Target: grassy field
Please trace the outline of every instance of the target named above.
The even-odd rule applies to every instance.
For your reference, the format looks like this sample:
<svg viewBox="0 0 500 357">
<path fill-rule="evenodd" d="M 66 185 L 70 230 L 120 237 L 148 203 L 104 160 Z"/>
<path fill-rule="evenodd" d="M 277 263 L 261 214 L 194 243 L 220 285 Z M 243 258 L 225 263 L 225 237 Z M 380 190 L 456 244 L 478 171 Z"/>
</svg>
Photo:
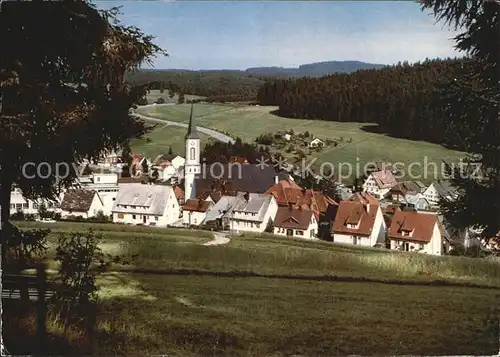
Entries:
<svg viewBox="0 0 500 357">
<path fill-rule="evenodd" d="M 184 137 L 188 129 L 174 126 L 161 126 L 161 125 L 152 131 L 143 139 L 134 139 L 131 143 L 131 148 L 133 152 L 141 153 L 144 154 L 151 159 L 153 159 L 159 154 L 165 154 L 169 152 L 169 148 L 171 147 L 174 154 L 184 157 L 185 153 L 185 142 Z M 199 133 L 201 140 L 201 146 L 202 150 L 206 144 L 214 140 L 216 140 L 205 134 Z"/>
<path fill-rule="evenodd" d="M 211 232 L 104 224 L 72 223 L 41 224 L 33 222 L 18 222 L 22 228 L 52 228 L 51 242 L 58 232 L 67 232 L 91 227 L 103 235 L 102 249 L 113 254 L 139 255 L 133 266 L 114 266 L 99 278 L 100 302 L 93 355 L 122 355 L 167 354 L 173 356 L 287 356 L 294 354 L 306 356 L 415 354 L 419 355 L 462 354 L 491 355 L 498 352 L 498 303 L 500 299 L 500 261 L 493 259 L 477 259 L 458 257 L 432 257 L 407 253 L 265 236 L 234 237 L 228 245 L 207 247 L 200 244 L 210 239 Z M 16 353 L 29 353 L 29 341 L 33 336 L 34 314 L 10 301 L 8 308 L 4 309 L 4 341 Z M 48 325 L 53 341 L 51 354 L 83 352 L 90 348 L 78 331 L 64 331 L 60 323 L 51 314 Z M 464 286 L 444 286 L 442 282 L 460 283 Z M 430 281 L 441 282 L 441 286 L 424 286 Z M 324 281 L 323 277 L 344 277 L 335 281 Z M 473 287 L 473 283 L 497 288 Z"/>
<path fill-rule="evenodd" d="M 349 173 L 346 163 L 350 164 L 353 174 L 349 176 L 354 178 L 358 164 L 360 173 L 365 164 L 379 160 L 386 160 L 393 163 L 402 163 L 397 166 L 405 169 L 407 178 L 419 179 L 425 182 L 431 182 L 435 180 L 435 176 L 441 175 L 442 160 L 455 162 L 465 154 L 460 152 L 447 149 L 442 146 L 421 141 L 414 141 L 395 138 L 382 134 L 373 133 L 360 129 L 368 123 L 347 123 L 291 119 L 279 117 L 269 113 L 278 108 L 235 105 L 197 104 L 194 109 L 198 125 L 229 133 L 233 136 L 238 136 L 247 141 L 251 142 L 259 135 L 266 132 L 276 132 L 282 130 L 293 129 L 295 133 L 308 131 L 321 139 L 351 138 L 352 142 L 336 147 L 330 147 L 314 155 L 318 163 L 327 162 L 331 163 L 336 171 L 341 170 L 346 177 Z M 147 108 L 143 109 L 143 113 L 154 117 L 167 119 L 173 121 L 188 122 L 190 105 L 180 105 L 173 107 Z M 432 162 L 438 164 L 436 171 L 433 166 Z"/>
</svg>

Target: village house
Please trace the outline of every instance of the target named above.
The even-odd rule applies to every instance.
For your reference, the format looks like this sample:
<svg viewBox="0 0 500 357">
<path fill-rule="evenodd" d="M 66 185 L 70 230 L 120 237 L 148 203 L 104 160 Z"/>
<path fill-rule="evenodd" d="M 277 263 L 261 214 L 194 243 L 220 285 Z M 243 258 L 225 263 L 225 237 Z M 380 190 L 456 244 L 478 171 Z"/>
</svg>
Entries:
<svg viewBox="0 0 500 357">
<path fill-rule="evenodd" d="M 182 208 L 182 221 L 185 226 L 200 225 L 204 220 L 208 212 L 214 205 L 213 201 L 208 201 L 200 199 L 190 199 L 185 202 Z"/>
<path fill-rule="evenodd" d="M 123 150 L 104 150 L 101 157 L 97 163 L 98 164 L 107 167 L 117 166 L 121 166 L 123 164 L 121 159 L 122 151 Z"/>
<path fill-rule="evenodd" d="M 324 141 L 323 141 L 318 138 L 309 138 L 305 139 L 305 144 L 310 148 L 322 147 L 326 145 L 325 144 Z"/>
<path fill-rule="evenodd" d="M 340 201 L 332 228 L 333 238 L 333 242 L 368 246 L 383 246 L 385 242 L 386 226 L 380 205 L 374 197 L 367 193 L 358 193 L 349 201 Z"/>
<path fill-rule="evenodd" d="M 316 236 L 318 228 L 317 220 L 313 211 L 309 209 L 291 205 L 288 207 L 278 207 L 277 213 L 274 222 L 274 234 L 291 237 L 311 239 L 317 239 Z"/>
<path fill-rule="evenodd" d="M 114 223 L 137 224 L 146 225 L 163 226 L 172 225 L 178 222 L 180 217 L 180 206 L 175 193 L 173 187 L 169 185 L 154 185 L 133 183 L 120 186 L 119 192 L 112 210 Z"/>
<path fill-rule="evenodd" d="M 438 180 L 432 183 L 423 193 L 424 196 L 430 204 L 434 206 L 438 206 L 440 198 L 443 198 L 448 200 L 452 200 L 456 199 L 458 195 L 457 188 L 452 185 L 449 181 L 445 180 Z"/>
<path fill-rule="evenodd" d="M 385 197 L 390 191 L 393 187 L 397 185 L 397 182 L 392 172 L 388 170 L 384 170 L 382 171 L 376 171 L 371 173 L 363 184 L 363 191 L 368 192 L 376 198 L 380 199 Z"/>
<path fill-rule="evenodd" d="M 60 202 L 56 199 L 54 200 L 40 199 L 34 200 L 25 198 L 19 188 L 13 187 L 11 191 L 10 198 L 10 205 L 9 214 L 12 215 L 21 212 L 25 215 L 32 215 L 36 218 L 40 217 L 39 216 L 39 209 L 42 204 L 44 205 L 47 211 L 57 213 L 59 210 L 58 206 Z"/>
<path fill-rule="evenodd" d="M 274 195 L 278 205 L 282 207 L 287 207 L 291 205 L 298 207 L 303 207 L 312 211 L 319 227 L 316 232 L 324 239 L 329 239 L 331 225 L 336 213 L 338 204 L 331 198 L 327 196 L 321 191 L 315 191 L 311 189 L 305 189 L 296 184 L 293 180 L 285 179 L 281 180 L 266 191 L 267 194 Z"/>
<path fill-rule="evenodd" d="M 415 194 L 409 194 L 405 195 L 404 199 L 403 204 L 410 208 L 413 208 L 418 211 L 426 211 L 431 209 L 431 205 L 428 201 L 423 194 L 419 193 Z"/>
<path fill-rule="evenodd" d="M 388 231 L 388 239 L 390 243 L 390 249 L 411 252 L 416 252 L 433 255 L 439 255 L 446 254 L 449 250 L 449 242 L 443 237 L 442 232 L 439 226 L 439 222 L 437 214 L 422 213 L 415 211 L 400 211 L 395 213 Z"/>
<path fill-rule="evenodd" d="M 99 212 L 103 213 L 104 205 L 102 199 L 97 191 L 81 189 L 69 189 L 64 194 L 60 207 L 61 218 L 79 217 L 87 219 L 96 216 Z"/>
<path fill-rule="evenodd" d="M 236 233 L 246 232 L 263 233 L 274 220 L 278 207 L 277 203 L 273 196 L 264 194 L 239 192 L 237 196 L 223 196 L 210 210 L 205 219 L 204 224 L 212 225 L 215 220 L 215 226 L 232 231 Z"/>
<path fill-rule="evenodd" d="M 404 181 L 398 183 L 390 188 L 388 196 L 391 200 L 404 203 L 406 195 L 416 195 L 421 192 L 421 187 L 416 182 L 412 181 Z"/>
<path fill-rule="evenodd" d="M 132 158 L 131 167 L 131 175 L 134 171 L 135 173 L 134 177 L 135 176 L 140 176 L 147 173 L 152 166 L 152 162 L 143 154 L 133 153 L 131 153 Z M 147 172 L 143 172 L 143 166 L 147 164 Z"/>
</svg>

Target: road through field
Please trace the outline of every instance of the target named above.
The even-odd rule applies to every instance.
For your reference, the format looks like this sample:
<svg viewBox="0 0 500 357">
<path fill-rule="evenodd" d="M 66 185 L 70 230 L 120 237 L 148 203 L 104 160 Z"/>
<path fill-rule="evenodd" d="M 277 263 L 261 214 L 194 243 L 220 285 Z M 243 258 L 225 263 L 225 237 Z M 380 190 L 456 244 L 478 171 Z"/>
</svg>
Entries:
<svg viewBox="0 0 500 357">
<path fill-rule="evenodd" d="M 234 143 L 236 141 L 232 137 L 212 129 L 207 128 L 203 127 L 197 126 L 197 130 L 200 132 L 210 136 L 222 142 L 230 143 Z M 141 114 L 135 112 L 134 114 L 138 117 L 146 121 L 163 124 L 187 128 L 188 124 L 161 119 L 155 118 Z M 162 104 L 139 106 L 139 109 L 150 107 L 171 106 L 177 104 L 173 103 L 169 103 L 167 104 Z"/>
</svg>

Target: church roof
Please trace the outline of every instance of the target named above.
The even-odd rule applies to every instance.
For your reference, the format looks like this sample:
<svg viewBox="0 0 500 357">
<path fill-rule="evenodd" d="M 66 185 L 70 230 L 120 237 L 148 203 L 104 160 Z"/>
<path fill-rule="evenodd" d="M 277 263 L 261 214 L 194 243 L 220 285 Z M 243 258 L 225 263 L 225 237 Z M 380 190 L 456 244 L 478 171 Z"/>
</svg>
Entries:
<svg viewBox="0 0 500 357">
<path fill-rule="evenodd" d="M 200 139 L 200 137 L 196 129 L 196 126 L 193 121 L 193 105 L 192 103 L 191 108 L 189 123 L 188 130 L 185 138 L 188 139 Z"/>
</svg>

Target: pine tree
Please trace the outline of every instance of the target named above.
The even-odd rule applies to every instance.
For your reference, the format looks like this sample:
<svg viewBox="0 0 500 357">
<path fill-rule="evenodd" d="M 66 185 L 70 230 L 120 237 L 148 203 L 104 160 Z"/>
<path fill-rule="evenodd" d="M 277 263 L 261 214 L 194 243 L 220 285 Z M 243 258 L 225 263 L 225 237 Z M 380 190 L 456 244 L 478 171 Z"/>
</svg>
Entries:
<svg viewBox="0 0 500 357">
<path fill-rule="evenodd" d="M 179 92 L 178 103 L 179 104 L 183 104 L 185 101 L 185 97 L 183 92 L 181 92 L 180 94 Z"/>
<path fill-rule="evenodd" d="M 465 169 L 449 167 L 449 173 L 453 174 L 453 182 L 459 189 L 459 196 L 457 200 L 451 201 L 441 199 L 442 210 L 446 217 L 458 228 L 474 227 L 483 229 L 483 239 L 496 235 L 500 230 L 500 149 L 500 121 L 499 117 L 500 81 L 500 3 L 496 1 L 475 1 L 428 0 L 423 3 L 423 9 L 431 8 L 436 18 L 464 31 L 455 37 L 457 48 L 465 52 L 472 61 L 461 68 L 461 72 L 452 85 L 442 90 L 442 100 L 447 103 L 445 114 L 451 132 L 456 131 L 455 140 L 459 140 L 466 150 L 474 155 L 467 160 L 471 164 Z M 478 174 L 472 175 L 472 169 L 481 165 Z"/>
</svg>

